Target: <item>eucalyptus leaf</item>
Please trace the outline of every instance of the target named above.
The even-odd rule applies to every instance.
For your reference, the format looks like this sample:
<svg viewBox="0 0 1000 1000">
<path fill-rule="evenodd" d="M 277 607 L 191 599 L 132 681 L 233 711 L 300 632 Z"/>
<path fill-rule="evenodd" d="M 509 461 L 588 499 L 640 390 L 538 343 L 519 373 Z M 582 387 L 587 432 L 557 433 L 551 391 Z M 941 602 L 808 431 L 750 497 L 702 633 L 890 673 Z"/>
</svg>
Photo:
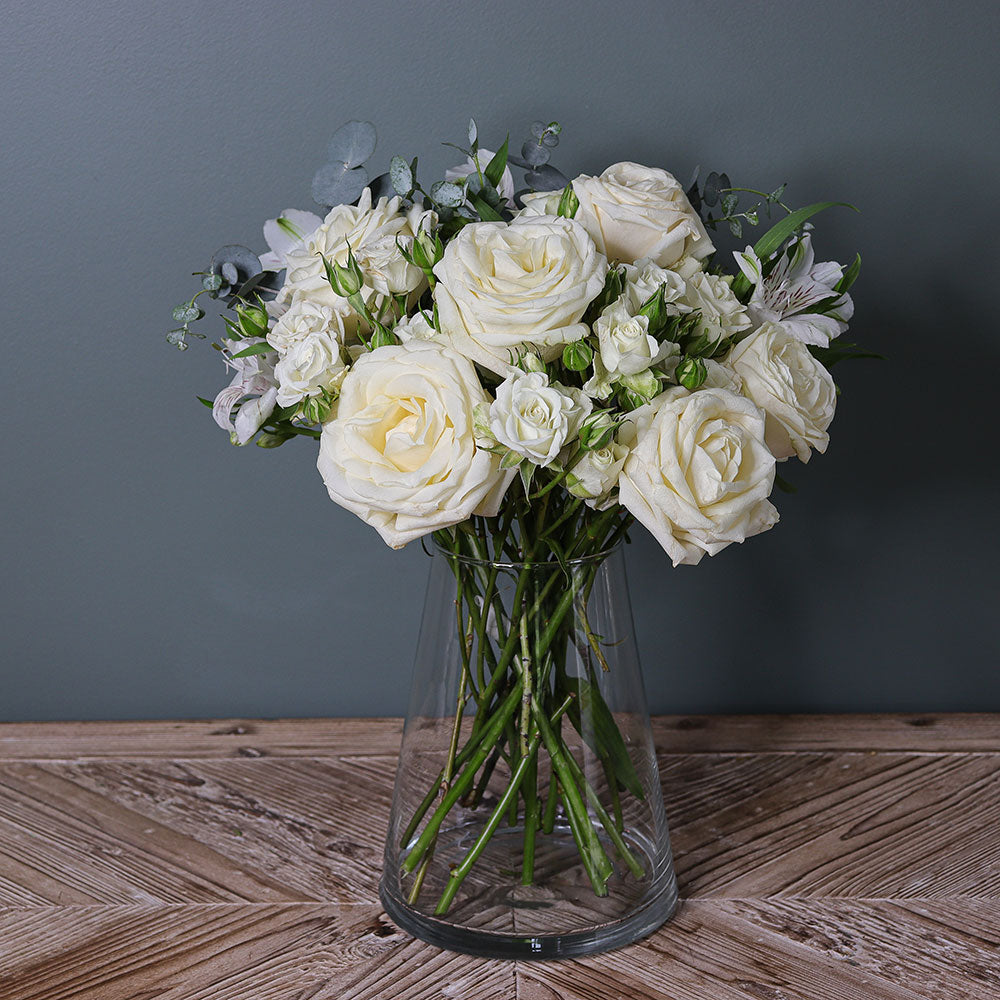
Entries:
<svg viewBox="0 0 1000 1000">
<path fill-rule="evenodd" d="M 198 306 L 192 303 L 185 303 L 174 308 L 172 312 L 172 317 L 175 322 L 185 324 L 196 321 L 202 317 L 204 313 Z"/>
<path fill-rule="evenodd" d="M 705 204 L 711 207 L 715 206 L 719 199 L 720 189 L 720 181 L 719 174 L 713 170 L 708 176 L 705 181 L 702 194 L 702 198 Z"/>
<path fill-rule="evenodd" d="M 533 191 L 538 192 L 562 190 L 570 181 L 558 170 L 547 163 L 525 174 L 525 179 Z"/>
<path fill-rule="evenodd" d="M 345 165 L 345 168 L 356 168 L 365 162 L 375 150 L 377 139 L 375 126 L 369 121 L 352 120 L 339 127 L 330 140 L 327 150 L 330 161 Z M 338 204 L 344 202 L 332 202 L 329 204 Z"/>
<path fill-rule="evenodd" d="M 439 204 L 448 207 L 457 207 L 465 201 L 465 192 L 462 186 L 450 182 L 440 181 L 433 185 L 430 192 L 431 198 Z"/>
<path fill-rule="evenodd" d="M 260 258 L 250 249 L 241 245 L 230 244 L 219 248 L 213 256 L 209 268 L 209 274 L 219 275 L 223 280 L 218 289 L 221 294 L 228 294 L 232 286 L 238 285 L 261 272 Z"/>
<path fill-rule="evenodd" d="M 391 160 L 389 173 L 392 185 L 396 193 L 402 196 L 408 195 L 413 188 L 413 176 L 410 167 L 402 157 L 394 156 Z"/>
<path fill-rule="evenodd" d="M 530 129 L 530 134 L 536 139 L 540 139 L 545 134 L 547 127 L 546 123 L 539 121 L 532 122 Z"/>
<path fill-rule="evenodd" d="M 371 193 L 371 198 L 374 205 L 381 197 L 392 198 L 396 193 L 391 181 L 390 174 L 387 172 L 379 175 L 369 182 L 368 186 Z"/>
<path fill-rule="evenodd" d="M 548 163 L 550 156 L 548 149 L 538 143 L 527 141 L 522 145 L 522 157 L 525 163 L 531 168 L 536 168 Z"/>
<path fill-rule="evenodd" d="M 367 170 L 360 166 L 352 168 L 344 162 L 331 162 L 320 168 L 316 173 L 312 182 L 312 195 L 317 204 L 331 206 L 354 203 L 361 195 L 368 182 Z"/>
<path fill-rule="evenodd" d="M 738 218 L 734 218 L 729 221 L 729 227 L 731 232 L 734 237 L 738 238 L 742 238 L 742 223 Z"/>
<path fill-rule="evenodd" d="M 734 192 L 728 192 L 721 197 L 721 204 L 724 215 L 731 215 L 735 210 L 737 206 L 739 198 L 738 194 Z"/>
<path fill-rule="evenodd" d="M 475 146 L 478 138 L 478 128 L 474 119 L 470 118 L 468 129 L 468 140 L 471 147 Z"/>
</svg>

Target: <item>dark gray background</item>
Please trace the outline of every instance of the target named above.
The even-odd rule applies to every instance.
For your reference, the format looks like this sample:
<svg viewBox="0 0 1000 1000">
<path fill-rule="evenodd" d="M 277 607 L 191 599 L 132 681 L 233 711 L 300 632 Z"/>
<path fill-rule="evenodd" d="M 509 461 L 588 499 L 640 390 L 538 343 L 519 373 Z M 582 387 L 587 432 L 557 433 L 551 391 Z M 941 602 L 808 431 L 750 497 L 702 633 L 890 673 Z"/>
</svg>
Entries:
<svg viewBox="0 0 1000 1000">
<path fill-rule="evenodd" d="M 379 126 L 378 170 L 393 153 L 420 154 L 425 178 L 454 161 L 437 140 L 459 139 L 473 113 L 486 140 L 521 135 L 532 120 L 558 118 L 565 129 L 555 162 L 569 175 L 627 158 L 666 167 L 685 180 L 697 163 L 755 187 L 787 182 L 797 205 L 833 197 L 860 206 L 819 218 L 819 258 L 865 257 L 852 336 L 892 359 L 837 368 L 843 393 L 828 455 L 784 467 L 800 493 L 776 499 L 784 520 L 774 531 L 692 568 L 675 569 L 641 528 L 629 553 L 636 618 L 654 711 L 1000 709 L 998 646 L 997 293 L 997 4 L 636 2 L 350 3 L 177 2 L 149 6 L 119 1 L 4 3 L 0 41 L 0 190 L 3 206 L 3 364 L 0 370 L 3 597 L 0 607 L 0 719 L 401 713 L 428 561 L 417 544 L 398 554 L 326 497 L 309 443 L 234 450 L 193 396 L 212 396 L 226 380 L 222 365 L 204 343 L 181 355 L 163 342 L 171 312 L 218 244 L 241 241 L 262 249 L 260 224 L 286 207 L 310 208 L 309 183 L 332 129 L 349 117 L 368 118 Z"/>
</svg>

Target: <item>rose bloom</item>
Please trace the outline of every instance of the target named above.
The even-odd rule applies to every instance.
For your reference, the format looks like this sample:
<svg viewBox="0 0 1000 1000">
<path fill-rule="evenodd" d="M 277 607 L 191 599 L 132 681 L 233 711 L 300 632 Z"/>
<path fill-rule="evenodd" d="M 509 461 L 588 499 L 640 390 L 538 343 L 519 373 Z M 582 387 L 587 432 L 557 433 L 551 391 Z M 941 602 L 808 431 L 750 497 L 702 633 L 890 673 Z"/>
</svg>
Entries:
<svg viewBox="0 0 1000 1000">
<path fill-rule="evenodd" d="M 795 455 L 803 462 L 808 462 L 812 449 L 824 453 L 830 440 L 827 430 L 834 417 L 836 402 L 836 388 L 832 376 L 800 340 L 780 324 L 765 323 L 761 328 L 736 345 L 726 359 L 726 363 L 742 380 L 744 393 L 766 412 L 766 442 L 777 459 L 783 460 Z"/>
<path fill-rule="evenodd" d="M 314 336 L 320 335 L 328 336 L 340 342 L 344 340 L 343 317 L 330 306 L 307 299 L 299 299 L 288 308 L 267 333 L 266 341 L 280 353 L 286 353 L 296 345 Z"/>
<path fill-rule="evenodd" d="M 612 492 L 618 483 L 619 476 L 628 455 L 628 448 L 613 440 L 602 447 L 586 451 L 570 470 L 568 493 L 584 499 L 587 506 L 604 511 L 619 501 Z"/>
<path fill-rule="evenodd" d="M 662 267 L 669 267 L 687 254 L 701 260 L 711 254 L 714 248 L 700 218 L 690 204 L 680 184 L 667 171 L 626 161 L 609 166 L 599 177 L 582 175 L 573 180 L 573 189 L 580 203 L 575 219 L 587 229 L 599 248 L 610 260 L 631 263 L 645 258 Z"/>
<path fill-rule="evenodd" d="M 620 442 L 631 449 L 619 478 L 619 501 L 652 533 L 676 565 L 698 563 L 705 554 L 714 555 L 730 544 L 767 530 L 778 520 L 777 511 L 768 500 L 775 479 L 775 459 L 764 442 L 764 416 L 752 401 L 720 388 L 691 392 L 675 386 L 633 412 L 619 434 Z"/>
<path fill-rule="evenodd" d="M 419 286 L 423 278 L 422 272 L 406 263 L 394 243 L 397 236 L 404 242 L 434 220 L 416 206 L 406 214 L 399 213 L 400 199 L 382 197 L 372 206 L 370 188 L 365 188 L 358 205 L 340 205 L 333 207 L 321 225 L 298 247 L 285 254 L 286 275 L 285 282 L 277 297 L 280 304 L 301 297 L 332 307 L 343 316 L 350 316 L 354 311 L 345 298 L 337 295 L 330 286 L 322 258 L 347 266 L 349 248 L 360 264 L 364 260 L 370 268 L 362 294 L 367 301 L 376 291 L 384 295 L 398 285 L 409 291 Z"/>
<path fill-rule="evenodd" d="M 598 339 L 600 359 L 608 376 L 613 379 L 625 375 L 635 375 L 648 369 L 670 354 L 676 346 L 668 342 L 661 344 L 648 332 L 649 319 L 642 315 L 632 315 L 628 307 L 628 300 L 624 296 L 604 309 L 593 325 Z"/>
<path fill-rule="evenodd" d="M 280 359 L 275 367 L 275 377 L 279 385 L 276 401 L 279 406 L 285 407 L 293 405 L 308 397 L 318 395 L 322 389 L 331 389 L 336 387 L 344 376 L 345 368 L 338 343 L 327 334 L 318 333 L 306 339 L 296 343 Z"/>
<path fill-rule="evenodd" d="M 333 417 L 323 426 L 317 466 L 332 499 L 374 527 L 390 547 L 399 548 L 416 538 L 463 521 L 472 515 L 494 516 L 513 474 L 500 471 L 498 457 L 476 446 L 472 415 L 477 404 L 490 403 L 471 362 L 446 347 L 420 340 L 403 344 L 382 347 L 361 355 L 344 379 Z"/>
<path fill-rule="evenodd" d="M 509 377 L 497 389 L 497 395 L 489 410 L 489 427 L 497 441 L 543 468 L 552 463 L 563 446 L 577 434 L 581 423 L 590 414 L 592 403 L 580 390 L 559 385 L 550 385 L 546 373 L 532 372 Z"/>
<path fill-rule="evenodd" d="M 608 263 L 582 227 L 568 218 L 527 218 L 510 223 L 489 222 L 466 225 L 447 245 L 442 259 L 433 270 L 438 281 L 434 291 L 442 333 L 457 351 L 503 377 L 515 371 L 511 361 L 522 345 L 534 344 L 545 361 L 557 357 L 565 344 L 583 338 L 589 331 L 581 321 L 588 304 L 602 291 Z"/>
</svg>

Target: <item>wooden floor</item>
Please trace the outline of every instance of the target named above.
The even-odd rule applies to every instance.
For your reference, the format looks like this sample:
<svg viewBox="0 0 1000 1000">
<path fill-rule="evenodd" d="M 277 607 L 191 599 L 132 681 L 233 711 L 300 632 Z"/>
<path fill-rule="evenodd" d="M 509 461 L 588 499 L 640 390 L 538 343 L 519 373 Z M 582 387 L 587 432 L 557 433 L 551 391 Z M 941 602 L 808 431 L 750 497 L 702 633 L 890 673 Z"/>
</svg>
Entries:
<svg viewBox="0 0 1000 1000">
<path fill-rule="evenodd" d="M 11 1000 L 306 1000 L 377 998 L 566 1000 L 657 997 L 690 1000 L 852 1000 L 1000 998 L 1000 715 L 945 716 L 667 717 L 656 720 L 657 741 L 683 903 L 677 916 L 649 940 L 615 953 L 563 963 L 494 963 L 439 951 L 399 933 L 380 910 L 376 892 L 399 730 L 397 720 L 322 720 L 0 725 L 0 999 Z"/>
</svg>

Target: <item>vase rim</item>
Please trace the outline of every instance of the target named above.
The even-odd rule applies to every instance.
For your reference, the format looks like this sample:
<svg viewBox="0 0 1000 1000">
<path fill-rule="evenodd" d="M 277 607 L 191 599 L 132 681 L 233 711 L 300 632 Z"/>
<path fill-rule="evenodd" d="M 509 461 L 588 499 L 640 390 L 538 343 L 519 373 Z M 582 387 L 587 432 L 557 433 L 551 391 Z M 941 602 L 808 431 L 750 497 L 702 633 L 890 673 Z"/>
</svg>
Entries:
<svg viewBox="0 0 1000 1000">
<path fill-rule="evenodd" d="M 560 563 L 554 559 L 523 561 L 496 560 L 455 553 L 441 544 L 435 538 L 432 542 L 434 549 L 438 554 L 465 564 L 515 570 L 552 568 L 559 568 Z M 621 551 L 625 540 L 619 540 L 613 545 L 588 555 L 566 560 L 566 565 L 572 568 L 596 565 L 615 553 Z"/>
</svg>

